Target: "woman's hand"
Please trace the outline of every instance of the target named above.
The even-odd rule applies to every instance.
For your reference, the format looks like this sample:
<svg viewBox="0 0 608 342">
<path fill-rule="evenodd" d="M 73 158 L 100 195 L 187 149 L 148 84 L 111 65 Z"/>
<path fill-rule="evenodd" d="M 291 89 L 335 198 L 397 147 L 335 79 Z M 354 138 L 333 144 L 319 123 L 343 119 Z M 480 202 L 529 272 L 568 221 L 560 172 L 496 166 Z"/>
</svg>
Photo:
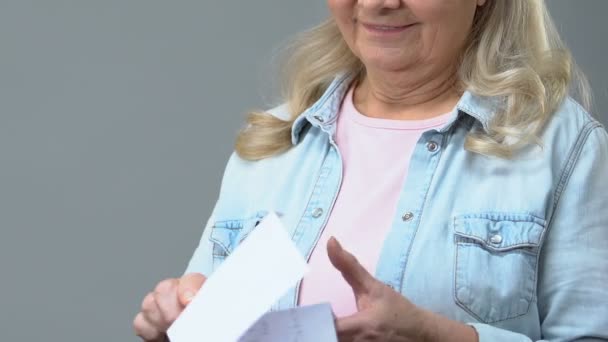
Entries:
<svg viewBox="0 0 608 342">
<path fill-rule="evenodd" d="M 167 330 L 202 286 L 206 279 L 204 275 L 196 273 L 192 273 L 179 278 L 174 278 L 166 279 L 158 283 L 154 291 L 147 294 L 143 300 L 141 310 L 136 316 L 133 322 L 135 333 L 145 341 L 150 342 L 155 342 L 168 341 L 166 334 Z"/>
<path fill-rule="evenodd" d="M 351 286 L 355 296 L 358 312 L 347 317 L 336 319 L 336 330 L 340 342 L 355 341 L 436 341 L 450 340 L 467 341 L 477 341 L 476 333 L 473 328 L 422 309 L 417 307 L 399 293 L 374 278 L 356 259 L 353 255 L 343 249 L 335 238 L 331 238 L 328 242 L 327 247 L 329 259 L 335 268 L 339 270 L 346 281 Z"/>
</svg>

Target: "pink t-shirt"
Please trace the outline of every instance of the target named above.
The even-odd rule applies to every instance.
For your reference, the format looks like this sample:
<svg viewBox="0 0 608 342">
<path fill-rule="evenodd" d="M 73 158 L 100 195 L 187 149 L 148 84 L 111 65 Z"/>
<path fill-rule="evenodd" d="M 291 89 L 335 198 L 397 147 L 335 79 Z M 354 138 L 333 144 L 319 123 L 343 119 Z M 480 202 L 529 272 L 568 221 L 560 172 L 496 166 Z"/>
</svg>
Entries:
<svg viewBox="0 0 608 342">
<path fill-rule="evenodd" d="M 321 236 L 311 255 L 309 262 L 311 270 L 303 280 L 299 298 L 300 305 L 330 302 L 336 316 L 341 317 L 356 313 L 356 306 L 354 296 L 350 287 L 329 261 L 326 248 L 327 242 L 331 236 L 336 237 L 343 247 L 355 255 L 359 261 L 370 273 L 374 274 L 385 237 L 389 231 L 407 172 L 411 155 L 416 144 L 422 134 L 431 128 L 441 126 L 449 120 L 450 113 L 424 120 L 398 120 L 371 118 L 359 113 L 353 103 L 353 86 L 344 98 L 337 120 L 336 141 L 343 158 L 343 181 L 335 203 Z"/>
</svg>

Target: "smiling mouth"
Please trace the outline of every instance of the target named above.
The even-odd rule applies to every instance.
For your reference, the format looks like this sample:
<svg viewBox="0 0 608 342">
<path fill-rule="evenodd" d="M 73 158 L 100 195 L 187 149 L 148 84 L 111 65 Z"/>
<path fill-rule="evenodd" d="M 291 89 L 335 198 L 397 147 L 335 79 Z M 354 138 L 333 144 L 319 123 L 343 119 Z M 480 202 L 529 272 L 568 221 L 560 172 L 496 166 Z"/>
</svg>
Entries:
<svg viewBox="0 0 608 342">
<path fill-rule="evenodd" d="M 369 31 L 379 33 L 398 33 L 403 31 L 415 25 L 415 24 L 404 25 L 400 26 L 382 25 L 370 24 L 366 23 L 362 23 L 363 26 Z"/>
</svg>

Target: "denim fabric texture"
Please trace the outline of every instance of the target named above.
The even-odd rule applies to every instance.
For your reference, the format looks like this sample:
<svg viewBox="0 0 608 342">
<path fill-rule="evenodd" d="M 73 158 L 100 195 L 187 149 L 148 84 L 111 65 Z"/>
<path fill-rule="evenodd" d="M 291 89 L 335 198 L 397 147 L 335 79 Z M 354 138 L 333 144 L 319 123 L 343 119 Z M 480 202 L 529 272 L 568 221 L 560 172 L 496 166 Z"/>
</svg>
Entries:
<svg viewBox="0 0 608 342">
<path fill-rule="evenodd" d="M 417 305 L 475 327 L 482 341 L 535 341 L 608 340 L 608 135 L 603 127 L 572 99 L 567 98 L 542 132 L 541 146 L 531 145 L 509 160 L 472 153 L 463 148 L 468 132 L 488 130 L 499 101 L 465 92 L 454 109 L 450 120 L 442 128 L 429 130 L 420 137 L 411 158 L 409 170 L 388 235 L 385 240 L 374 276 L 401 293 Z M 334 140 L 336 118 L 341 102 L 351 83 L 352 75 L 337 75 L 321 98 L 294 121 L 292 132 L 293 148 L 282 154 L 255 162 L 243 160 L 233 153 L 227 164 L 218 200 L 186 271 L 210 275 L 269 211 L 277 211 L 302 256 L 309 257 L 324 227 L 341 184 L 342 162 L 339 149 Z M 297 305 L 299 284 L 288 291 L 272 309 L 286 309 Z M 287 118 L 286 106 L 282 105 L 268 111 L 279 118 Z"/>
</svg>

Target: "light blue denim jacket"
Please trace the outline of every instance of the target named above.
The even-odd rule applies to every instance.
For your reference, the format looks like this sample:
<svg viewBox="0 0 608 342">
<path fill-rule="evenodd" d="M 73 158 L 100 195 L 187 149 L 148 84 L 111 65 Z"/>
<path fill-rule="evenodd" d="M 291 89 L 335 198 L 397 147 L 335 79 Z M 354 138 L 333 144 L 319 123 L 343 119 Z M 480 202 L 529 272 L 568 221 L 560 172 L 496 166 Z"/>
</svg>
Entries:
<svg viewBox="0 0 608 342">
<path fill-rule="evenodd" d="M 487 130 L 496 102 L 466 92 L 459 101 L 450 120 L 440 129 L 430 129 L 421 136 L 412 155 L 407 179 L 402 190 L 392 225 L 381 251 L 375 277 L 400 292 L 416 305 L 476 327 L 481 341 L 537 341 L 608 340 L 608 136 L 603 127 L 571 99 L 566 100 L 550 121 L 542 136 L 542 148 L 529 146 L 510 161 L 468 152 L 463 148 L 466 134 L 472 130 Z M 294 121 L 292 133 L 293 148 L 282 154 L 256 162 L 246 161 L 233 154 L 227 164 L 218 200 L 186 271 L 209 275 L 270 210 L 278 212 L 298 248 L 305 257 L 309 257 L 320 236 L 341 185 L 342 159 L 334 139 L 336 116 L 352 77 L 339 74 L 319 100 Z M 298 283 L 272 309 L 293 308 L 297 302 Z M 284 105 L 269 111 L 281 119 L 289 116 Z M 374 187 L 374 179 L 369 179 L 369 186 Z"/>
</svg>

